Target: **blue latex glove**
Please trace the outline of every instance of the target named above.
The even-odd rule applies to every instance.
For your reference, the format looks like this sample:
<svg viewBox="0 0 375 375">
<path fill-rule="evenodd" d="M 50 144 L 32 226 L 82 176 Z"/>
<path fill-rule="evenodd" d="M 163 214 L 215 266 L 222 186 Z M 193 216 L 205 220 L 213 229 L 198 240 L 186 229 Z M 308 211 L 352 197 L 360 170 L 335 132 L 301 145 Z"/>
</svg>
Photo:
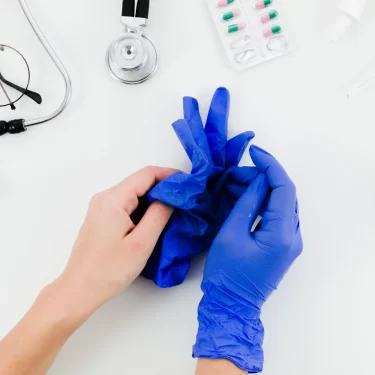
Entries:
<svg viewBox="0 0 375 375">
<path fill-rule="evenodd" d="M 220 88 L 214 93 L 205 128 L 200 116 L 198 103 L 194 98 L 184 97 L 184 119 L 174 122 L 173 127 L 192 163 L 192 174 L 177 173 L 158 184 L 149 194 L 149 201 L 159 200 L 176 208 L 175 212 L 153 253 L 143 273 L 144 276 L 153 280 L 159 287 L 170 287 L 182 283 L 186 278 L 190 265 L 190 258 L 208 249 L 221 226 L 233 208 L 238 198 L 238 192 L 241 188 L 247 187 L 259 172 L 254 168 L 249 168 L 246 174 L 237 166 L 254 133 L 249 131 L 239 135 L 228 141 L 227 136 L 230 101 L 229 91 L 224 88 Z"/>
<path fill-rule="evenodd" d="M 303 247 L 300 229 L 295 186 L 275 158 L 263 150 L 251 145 L 250 152 L 253 162 L 261 172 L 240 199 L 214 241 L 208 256 L 202 284 L 203 298 L 199 306 L 198 313 L 199 328 L 196 343 L 193 349 L 193 356 L 207 358 L 224 358 L 231 361 L 240 368 L 251 373 L 261 372 L 263 365 L 263 352 L 262 347 L 264 331 L 260 318 L 261 308 L 270 295 L 275 290 L 293 262 L 301 253 Z M 271 192 L 262 220 L 256 231 L 250 232 L 261 209 L 269 194 L 269 187 Z"/>
</svg>

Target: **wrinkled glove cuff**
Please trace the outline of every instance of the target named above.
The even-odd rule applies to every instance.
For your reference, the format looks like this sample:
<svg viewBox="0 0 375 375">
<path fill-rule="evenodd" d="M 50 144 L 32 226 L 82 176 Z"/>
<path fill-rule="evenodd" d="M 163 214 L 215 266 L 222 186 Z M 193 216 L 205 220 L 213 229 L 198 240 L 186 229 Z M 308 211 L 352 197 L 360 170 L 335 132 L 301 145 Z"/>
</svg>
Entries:
<svg viewBox="0 0 375 375">
<path fill-rule="evenodd" d="M 193 347 L 193 358 L 203 358 L 216 359 L 220 358 L 229 360 L 238 367 L 250 373 L 258 373 L 262 371 L 263 367 L 263 351 L 262 347 L 264 334 L 264 329 L 260 319 L 260 312 L 256 310 L 251 316 L 244 317 L 239 315 L 235 312 L 212 301 L 206 296 L 204 296 L 198 308 L 198 316 L 199 326 L 195 345 Z"/>
</svg>

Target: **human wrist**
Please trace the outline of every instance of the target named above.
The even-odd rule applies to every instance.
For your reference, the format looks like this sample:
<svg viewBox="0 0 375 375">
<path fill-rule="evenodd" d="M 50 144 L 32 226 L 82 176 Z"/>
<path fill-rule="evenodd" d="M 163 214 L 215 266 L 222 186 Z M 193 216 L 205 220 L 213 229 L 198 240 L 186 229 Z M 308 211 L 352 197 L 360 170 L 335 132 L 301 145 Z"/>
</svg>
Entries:
<svg viewBox="0 0 375 375">
<path fill-rule="evenodd" d="M 205 295 L 200 303 L 198 310 L 198 315 L 199 325 L 196 342 L 193 348 L 193 357 L 198 358 L 220 358 L 229 360 L 238 367 L 251 373 L 257 373 L 262 371 L 263 365 L 263 352 L 262 347 L 264 332 L 263 326 L 260 319 L 260 311 L 252 307 L 244 307 L 234 309 L 226 305 L 216 301 Z"/>
<path fill-rule="evenodd" d="M 248 373 L 241 369 L 236 366 L 231 362 L 225 359 L 213 359 L 199 358 L 197 362 L 197 367 L 195 375 L 243 375 Z"/>
<path fill-rule="evenodd" d="M 91 304 L 87 304 L 85 297 L 80 289 L 69 284 L 64 278 L 60 277 L 43 289 L 37 299 L 36 304 L 44 309 L 44 315 L 55 321 L 55 323 L 68 330 L 74 331 L 80 327 L 89 317 L 95 310 Z"/>
</svg>

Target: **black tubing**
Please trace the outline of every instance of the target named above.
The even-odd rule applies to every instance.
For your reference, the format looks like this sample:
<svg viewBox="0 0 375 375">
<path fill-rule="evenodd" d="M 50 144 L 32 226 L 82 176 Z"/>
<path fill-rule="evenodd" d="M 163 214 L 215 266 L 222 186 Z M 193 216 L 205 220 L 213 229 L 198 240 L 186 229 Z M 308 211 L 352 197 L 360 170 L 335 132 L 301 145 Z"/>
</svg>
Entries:
<svg viewBox="0 0 375 375">
<path fill-rule="evenodd" d="M 134 17 L 135 15 L 135 0 L 123 0 L 122 9 L 122 17 Z"/>
<path fill-rule="evenodd" d="M 136 17 L 148 19 L 149 14 L 150 2 L 149 0 L 138 0 L 136 13 Z"/>
</svg>

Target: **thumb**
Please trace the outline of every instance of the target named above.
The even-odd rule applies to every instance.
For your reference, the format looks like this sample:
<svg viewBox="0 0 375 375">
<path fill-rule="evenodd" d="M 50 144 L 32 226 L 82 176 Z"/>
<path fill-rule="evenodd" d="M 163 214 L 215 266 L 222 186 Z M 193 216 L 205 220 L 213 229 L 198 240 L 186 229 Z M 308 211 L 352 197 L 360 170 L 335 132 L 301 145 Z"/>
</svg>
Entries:
<svg viewBox="0 0 375 375">
<path fill-rule="evenodd" d="M 137 250 L 149 257 L 156 245 L 158 240 L 166 226 L 174 211 L 173 208 L 159 201 L 155 201 L 150 206 L 139 223 L 129 235 L 125 238 L 131 242 L 132 242 L 141 246 Z"/>
<path fill-rule="evenodd" d="M 237 202 L 228 219 L 228 225 L 232 230 L 236 232 L 244 230 L 249 233 L 254 223 L 258 216 L 264 202 L 268 194 L 269 186 L 267 178 L 265 174 L 259 173 L 246 191 Z"/>
</svg>

